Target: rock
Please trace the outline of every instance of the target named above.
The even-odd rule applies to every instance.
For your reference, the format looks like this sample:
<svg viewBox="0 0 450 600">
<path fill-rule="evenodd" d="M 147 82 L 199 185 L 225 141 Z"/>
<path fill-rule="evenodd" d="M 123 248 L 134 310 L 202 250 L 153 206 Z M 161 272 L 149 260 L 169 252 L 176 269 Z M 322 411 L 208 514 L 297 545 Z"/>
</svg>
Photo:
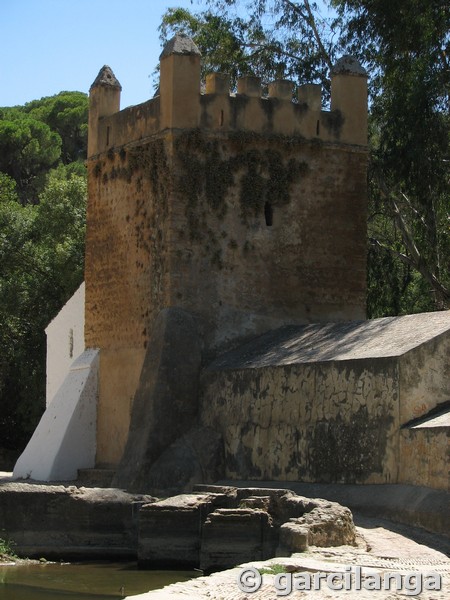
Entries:
<svg viewBox="0 0 450 600">
<path fill-rule="evenodd" d="M 205 427 L 195 427 L 172 444 L 151 467 L 148 474 L 146 484 L 153 494 L 166 496 L 182 492 L 191 492 L 195 484 L 202 482 L 214 481 L 223 477 L 223 444 L 221 435 L 212 429 Z"/>
<path fill-rule="evenodd" d="M 335 503 L 317 499 L 313 499 L 316 506 L 299 518 L 292 518 L 280 528 L 279 551 L 280 555 L 304 551 L 309 545 L 322 547 L 346 545 L 354 545 L 356 541 L 356 534 L 351 511 L 347 508 Z M 302 536 L 306 537 L 304 542 Z"/>
<path fill-rule="evenodd" d="M 211 513 L 205 521 L 202 532 L 200 560 L 200 569 L 209 572 L 225 569 L 244 562 L 267 559 L 274 554 L 274 544 L 272 519 L 266 511 L 258 509 L 240 508 L 236 509 L 219 509 Z"/>
<path fill-rule="evenodd" d="M 169 446 L 194 426 L 198 408 L 198 381 L 201 362 L 200 340 L 194 318 L 187 312 L 178 308 L 166 308 L 160 312 L 156 319 L 141 373 L 139 385 L 134 399 L 129 433 L 124 453 L 112 485 L 132 491 L 145 492 L 149 490 L 148 476 L 152 466 Z"/>
<path fill-rule="evenodd" d="M 228 499 L 222 494 L 182 494 L 161 501 L 144 506 L 140 509 L 139 526 L 138 553 L 138 562 L 140 567 L 186 569 L 198 568 L 200 561 L 200 547 L 203 525 L 209 513 L 214 511 L 216 507 L 225 505 Z"/>
<path fill-rule="evenodd" d="M 325 547 L 328 546 L 355 545 L 356 534 L 351 511 L 337 503 L 322 501 L 321 506 L 315 508 L 297 520 L 298 524 L 306 526 L 308 530 L 308 541 L 309 545 Z"/>
<path fill-rule="evenodd" d="M 292 509 L 308 508 L 301 517 L 291 519 L 280 527 L 279 546 L 277 550 L 277 556 L 289 556 L 295 552 L 303 552 L 310 546 L 318 546 L 322 547 L 352 545 L 356 544 L 356 533 L 351 510 L 334 502 L 330 502 L 317 498 L 311 499 L 299 497 L 299 502 L 293 502 L 298 498 L 289 498 L 287 504 Z"/>
<path fill-rule="evenodd" d="M 355 543 L 355 531 L 350 510 L 327 500 L 296 497 L 292 491 L 205 485 L 199 485 L 201 492 L 179 495 L 158 501 L 149 495 L 133 495 L 118 489 L 86 488 L 24 483 L 3 483 L 0 487 L 0 529 L 5 529 L 17 545 L 17 553 L 24 555 L 57 559 L 138 557 L 139 566 L 154 568 L 200 568 L 211 571 L 253 560 L 262 560 L 276 555 L 285 556 L 305 550 L 308 545 L 327 546 Z M 284 517 L 291 518 L 285 523 L 278 521 Z"/>
</svg>

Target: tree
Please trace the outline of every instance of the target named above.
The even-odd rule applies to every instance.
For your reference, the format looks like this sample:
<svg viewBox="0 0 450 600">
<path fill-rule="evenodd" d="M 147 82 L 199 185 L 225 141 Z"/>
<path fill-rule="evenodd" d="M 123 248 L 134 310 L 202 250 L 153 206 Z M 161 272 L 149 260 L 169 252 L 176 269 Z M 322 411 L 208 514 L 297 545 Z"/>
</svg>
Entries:
<svg viewBox="0 0 450 600">
<path fill-rule="evenodd" d="M 86 156 L 87 146 L 88 96 L 80 92 L 61 92 L 56 95 L 27 103 L 23 108 L 23 112 L 32 118 L 42 121 L 61 137 L 61 159 L 64 165 L 75 161 L 84 160 Z"/>
<path fill-rule="evenodd" d="M 388 309 L 403 312 L 450 307 L 449 181 L 448 176 L 449 144 L 449 54 L 450 46 L 448 5 L 440 0 L 424 3 L 417 0 L 401 0 L 395 3 L 384 0 L 339 0 L 334 3 L 347 26 L 347 33 L 341 38 L 344 47 L 364 60 L 374 74 L 371 83 L 372 160 L 371 165 L 371 208 L 370 225 L 373 260 L 384 261 L 386 252 L 390 254 L 397 271 L 404 273 L 403 304 Z M 392 223 L 388 229 L 385 222 Z"/>
<path fill-rule="evenodd" d="M 86 156 L 88 98 L 80 92 L 62 92 L 56 95 L 11 108 L 0 108 L 0 342 L 2 349 L 0 361 L 0 445 L 19 450 L 28 440 L 45 406 L 45 389 L 46 349 L 45 328 L 78 287 L 83 278 L 86 188 L 86 171 L 83 162 Z"/>
<path fill-rule="evenodd" d="M 45 405 L 45 366 L 46 350 L 45 327 L 80 284 L 83 278 L 83 269 L 86 186 L 85 177 L 72 175 L 69 179 L 60 180 L 57 175 L 50 176 L 37 205 L 21 204 L 15 190 L 15 182 L 5 174 L 0 174 L 0 315 L 0 342 L 2 349 L 0 364 L 0 400 L 2 408 L 0 416 L 0 437 L 3 447 L 20 448 L 24 446 L 35 427 Z"/>
<path fill-rule="evenodd" d="M 233 85 L 238 76 L 253 74 L 262 77 L 263 83 L 279 78 L 288 78 L 296 81 L 322 83 L 326 92 L 329 92 L 328 72 L 334 58 L 334 44 L 328 38 L 330 23 L 320 16 L 314 3 L 310 4 L 308 0 L 298 3 L 282 0 L 257 0 L 253 2 L 234 0 L 207 0 L 208 10 L 196 14 L 184 9 L 170 9 L 164 14 L 160 30 L 163 42 L 181 29 L 192 37 L 202 52 L 205 72 L 218 70 L 232 74 Z"/>
<path fill-rule="evenodd" d="M 86 157 L 87 145 L 88 96 L 79 92 L 62 92 L 57 95 L 30 102 L 24 105 L 10 108 L 0 108 L 0 170 L 14 178 L 17 183 L 17 189 L 22 202 L 36 202 L 43 189 L 48 171 L 59 164 L 67 165 L 75 163 L 74 169 L 80 172 L 82 163 Z"/>
<path fill-rule="evenodd" d="M 21 116 L 16 118 L 6 118 L 0 119 L 0 171 L 9 175 L 16 181 L 19 195 L 23 201 L 36 201 L 38 192 L 48 169 L 56 163 L 60 156 L 61 140 L 60 136 L 54 132 L 44 123 L 28 117 Z"/>
</svg>

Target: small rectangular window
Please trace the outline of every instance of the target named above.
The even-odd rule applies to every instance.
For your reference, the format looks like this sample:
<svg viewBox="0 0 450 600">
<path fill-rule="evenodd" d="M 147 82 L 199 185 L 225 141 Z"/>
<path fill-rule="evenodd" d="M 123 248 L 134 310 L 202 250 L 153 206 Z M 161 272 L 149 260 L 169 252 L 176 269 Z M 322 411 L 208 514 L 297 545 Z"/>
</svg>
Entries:
<svg viewBox="0 0 450 600">
<path fill-rule="evenodd" d="M 270 202 L 266 202 L 264 208 L 266 226 L 272 226 L 273 224 L 273 208 Z"/>
<path fill-rule="evenodd" d="M 74 342 L 74 333 L 72 327 L 69 331 L 69 358 L 73 358 Z"/>
</svg>

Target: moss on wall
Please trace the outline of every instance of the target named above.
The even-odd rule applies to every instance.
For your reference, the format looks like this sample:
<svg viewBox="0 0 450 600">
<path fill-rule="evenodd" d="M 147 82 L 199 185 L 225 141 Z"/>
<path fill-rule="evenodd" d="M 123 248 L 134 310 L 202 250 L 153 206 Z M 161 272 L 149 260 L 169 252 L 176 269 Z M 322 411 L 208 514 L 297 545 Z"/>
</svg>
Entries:
<svg viewBox="0 0 450 600">
<path fill-rule="evenodd" d="M 293 145 L 305 144 L 302 136 L 265 135 L 248 132 L 231 133 L 225 138 L 206 138 L 199 129 L 179 134 L 175 141 L 175 154 L 181 165 L 181 172 L 176 185 L 181 193 L 187 199 L 186 210 L 191 241 L 201 239 L 200 231 L 203 224 L 198 211 L 203 199 L 213 211 L 219 221 L 225 216 L 227 209 L 226 198 L 231 187 L 237 183 L 242 220 L 246 222 L 248 217 L 259 214 L 267 201 L 274 206 L 281 206 L 290 202 L 292 186 L 308 169 L 306 162 L 293 158 L 287 160 L 283 159 L 287 146 L 291 151 Z M 231 141 L 231 151 L 226 152 Z"/>
</svg>

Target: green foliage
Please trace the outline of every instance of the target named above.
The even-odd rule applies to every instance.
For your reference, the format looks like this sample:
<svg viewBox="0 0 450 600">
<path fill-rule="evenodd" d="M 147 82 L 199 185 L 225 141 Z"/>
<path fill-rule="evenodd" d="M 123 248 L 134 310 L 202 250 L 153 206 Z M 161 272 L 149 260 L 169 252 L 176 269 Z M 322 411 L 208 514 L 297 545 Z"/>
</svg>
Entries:
<svg viewBox="0 0 450 600">
<path fill-rule="evenodd" d="M 327 92 L 329 88 L 328 72 L 333 46 L 330 42 L 326 48 L 322 47 L 322 42 L 310 25 L 313 19 L 316 29 L 329 32 L 331 23 L 319 15 L 316 4 L 302 3 L 288 2 L 277 0 L 207 0 L 208 10 L 196 14 L 184 9 L 170 9 L 164 14 L 160 30 L 163 42 L 179 31 L 183 31 L 192 37 L 202 53 L 203 59 L 203 74 L 216 71 L 230 73 L 233 87 L 237 77 L 249 74 L 260 76 L 265 84 L 275 79 L 286 78 L 304 82 L 321 82 Z"/>
<path fill-rule="evenodd" d="M 16 180 L 19 193 L 24 200 L 35 202 L 37 191 L 41 188 L 46 171 L 57 162 L 60 156 L 61 139 L 59 135 L 51 130 L 45 123 L 26 116 L 15 119 L 0 119 L 0 170 Z"/>
<path fill-rule="evenodd" d="M 62 92 L 57 95 L 30 102 L 23 106 L 8 108 L 0 108 L 0 171 L 16 179 L 19 196 L 22 202 L 37 202 L 39 193 L 43 190 L 48 170 L 60 164 L 67 165 L 71 163 L 79 164 L 86 157 L 87 136 L 88 97 L 80 92 Z"/>
<path fill-rule="evenodd" d="M 347 25 L 346 34 L 341 38 L 344 47 L 365 61 L 371 73 L 371 143 L 372 149 L 370 234 L 372 238 L 369 277 L 369 314 L 374 315 L 379 313 L 379 299 L 374 295 L 375 304 L 371 301 L 370 288 L 377 284 L 381 286 L 394 277 L 398 285 L 393 284 L 390 289 L 397 292 L 396 313 L 447 308 L 450 302 L 449 180 L 448 175 L 449 135 L 449 67 L 448 58 L 450 47 L 448 6 L 442 1 L 427 3 L 416 0 L 401 0 L 395 3 L 383 0 L 340 0 L 335 3 Z M 391 303 L 386 307 L 388 312 L 394 307 Z"/>
<path fill-rule="evenodd" d="M 17 201 L 17 194 L 16 190 L 17 186 L 16 181 L 6 174 L 1 172 L 0 173 L 0 202 L 13 202 Z"/>
<path fill-rule="evenodd" d="M 55 96 L 47 97 L 27 103 L 23 108 L 24 113 L 47 124 L 54 132 L 58 133 L 62 141 L 61 150 L 62 163 L 67 164 L 85 158 L 87 145 L 88 96 L 80 92 L 61 92 Z"/>
<path fill-rule="evenodd" d="M 224 16 L 207 11 L 199 15 L 195 15 L 186 9 L 176 8 L 169 8 L 163 16 L 160 28 L 160 36 L 162 41 L 169 39 L 176 31 L 181 30 L 189 35 L 198 46 L 202 54 L 202 70 L 203 76 L 208 73 L 217 71 L 231 74 L 232 85 L 235 85 L 237 77 L 246 74 L 252 74 L 258 71 L 256 61 L 252 62 L 249 53 L 242 43 L 242 39 L 246 32 L 246 23 L 238 18 L 234 20 L 229 19 Z"/>
<path fill-rule="evenodd" d="M 265 574 L 274 575 L 285 573 L 287 573 L 286 565 L 280 564 L 271 564 L 266 567 L 260 568 L 258 570 L 261 575 Z"/>
<path fill-rule="evenodd" d="M 0 108 L 0 315 L 0 342 L 2 349 L 0 363 L 0 444 L 6 448 L 21 449 L 29 439 L 45 406 L 45 372 L 46 350 L 45 328 L 78 287 L 83 279 L 86 189 L 86 170 L 83 162 L 86 156 L 88 97 L 80 92 L 62 92 L 56 95 L 11 108 Z"/>
<path fill-rule="evenodd" d="M 0 325 L 0 343 L 2 347 L 2 355 L 0 363 L 0 397 L 2 408 L 0 415 L 0 437 L 3 446 L 12 448 L 23 446 L 32 432 L 45 404 L 45 361 L 46 351 L 45 328 L 83 280 L 86 186 L 85 178 L 74 175 L 62 181 L 54 174 L 50 176 L 37 205 L 22 205 L 14 195 L 14 184 L 3 173 L 0 177 L 2 184 L 0 195 L 0 313 L 2 317 Z"/>
<path fill-rule="evenodd" d="M 15 544 L 11 540 L 0 537 L 0 563 L 2 558 L 6 557 L 7 558 L 17 558 L 13 548 Z"/>
</svg>

